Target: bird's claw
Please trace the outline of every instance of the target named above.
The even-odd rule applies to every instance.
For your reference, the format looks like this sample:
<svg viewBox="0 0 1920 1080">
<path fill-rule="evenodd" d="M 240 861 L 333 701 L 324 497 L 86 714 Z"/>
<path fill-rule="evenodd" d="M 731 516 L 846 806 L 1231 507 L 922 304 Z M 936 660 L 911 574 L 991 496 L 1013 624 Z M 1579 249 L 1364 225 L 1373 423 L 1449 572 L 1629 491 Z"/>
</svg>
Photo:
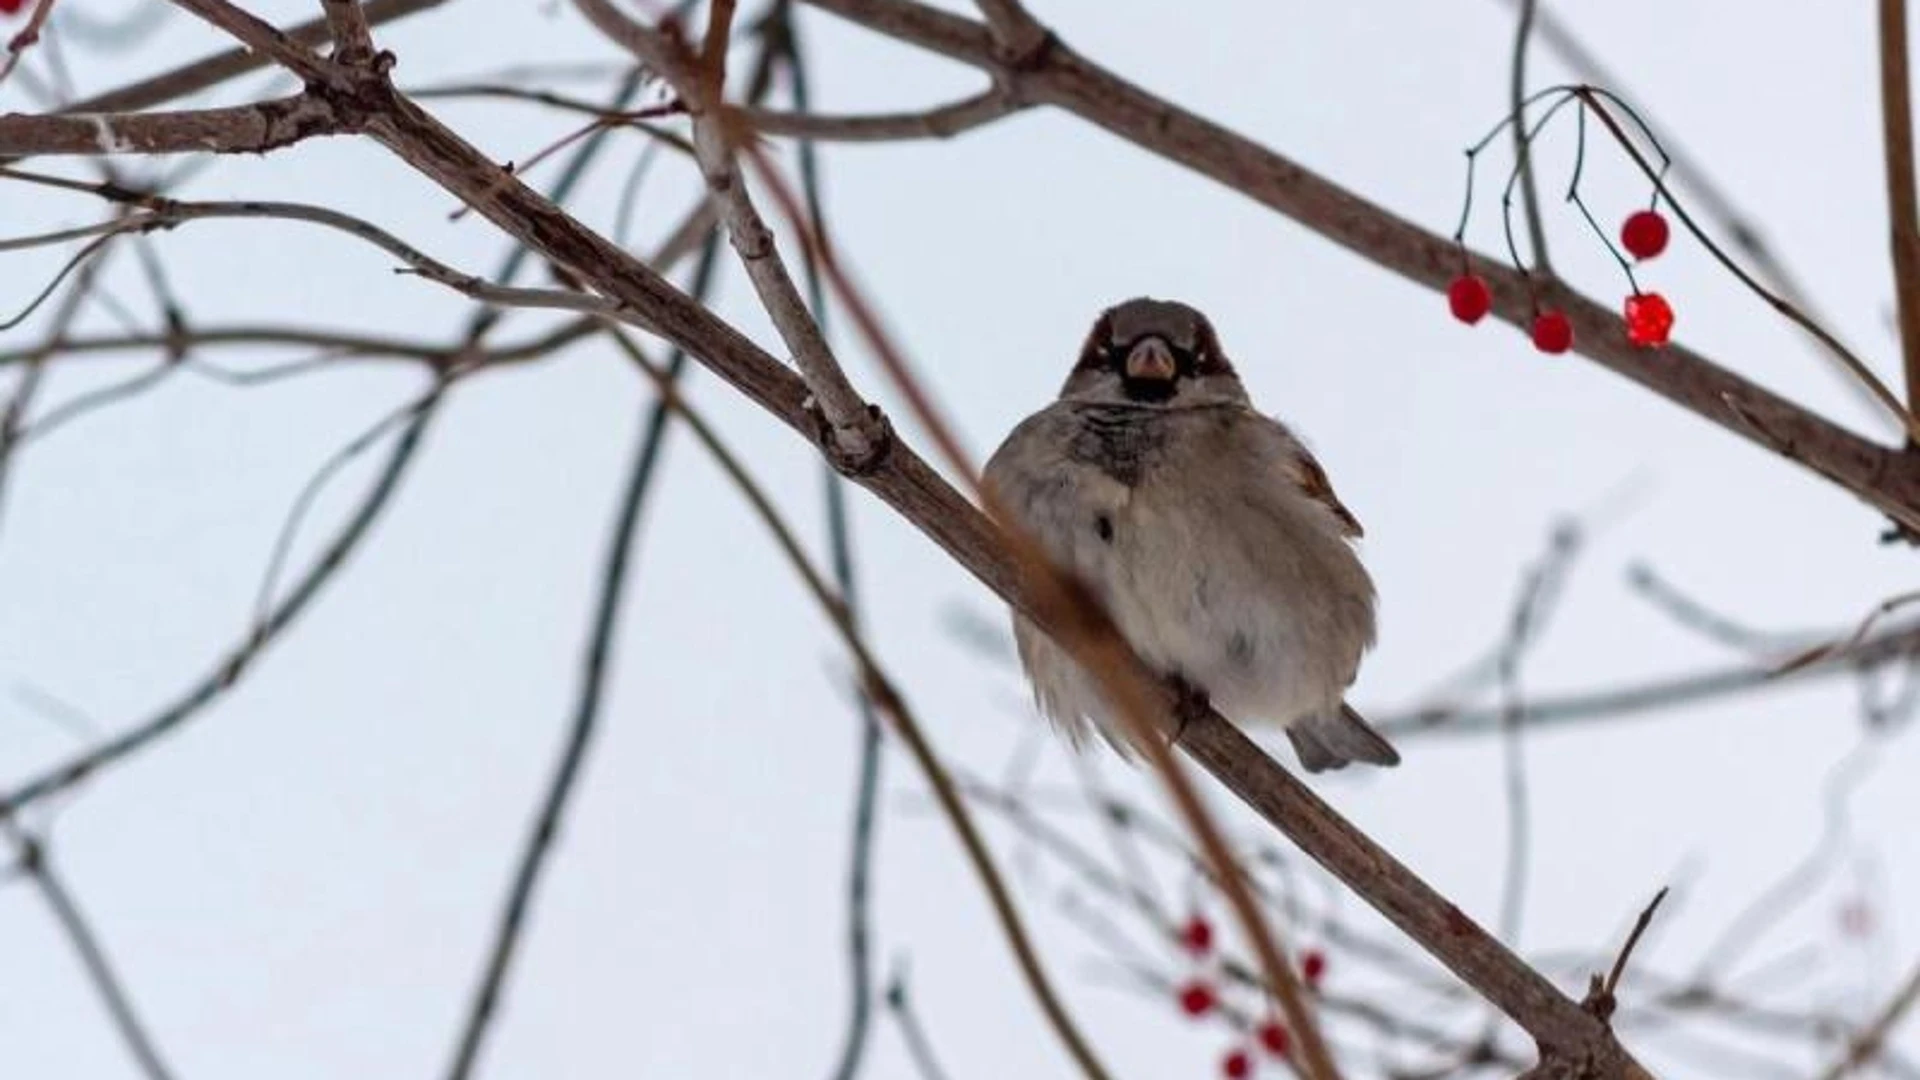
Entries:
<svg viewBox="0 0 1920 1080">
<path fill-rule="evenodd" d="M 1175 695 L 1174 715 L 1178 725 L 1175 732 L 1173 741 L 1178 742 L 1182 739 L 1189 724 L 1212 713 L 1211 700 L 1206 690 L 1195 685 L 1179 674 L 1175 674 L 1168 677 L 1168 683 Z"/>
</svg>

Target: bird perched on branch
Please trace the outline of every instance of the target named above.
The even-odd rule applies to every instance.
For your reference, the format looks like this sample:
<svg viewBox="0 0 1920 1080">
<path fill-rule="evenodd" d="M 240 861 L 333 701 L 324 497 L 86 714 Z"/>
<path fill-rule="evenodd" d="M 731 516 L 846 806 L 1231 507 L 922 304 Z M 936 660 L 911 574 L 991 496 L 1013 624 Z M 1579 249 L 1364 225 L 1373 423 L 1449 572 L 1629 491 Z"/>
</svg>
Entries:
<svg viewBox="0 0 1920 1080">
<path fill-rule="evenodd" d="M 1397 765 L 1398 753 L 1342 699 L 1375 632 L 1373 583 L 1351 547 L 1362 527 L 1334 494 L 1318 462 L 1285 426 L 1255 410 L 1206 317 L 1186 304 L 1139 297 L 1101 313 L 1056 401 L 1023 421 L 992 456 L 984 476 L 997 508 L 1036 541 L 1047 556 L 1102 602 L 1121 634 L 1145 662 L 1172 681 L 1190 704 L 1208 703 L 1237 723 L 1282 723 L 1303 765 L 1312 772 L 1358 763 Z M 1104 701 L 1097 680 L 1026 618 L 1014 615 L 1018 653 L 1042 712 L 1078 747 L 1095 731 L 1124 752 L 1123 728 Z"/>
</svg>

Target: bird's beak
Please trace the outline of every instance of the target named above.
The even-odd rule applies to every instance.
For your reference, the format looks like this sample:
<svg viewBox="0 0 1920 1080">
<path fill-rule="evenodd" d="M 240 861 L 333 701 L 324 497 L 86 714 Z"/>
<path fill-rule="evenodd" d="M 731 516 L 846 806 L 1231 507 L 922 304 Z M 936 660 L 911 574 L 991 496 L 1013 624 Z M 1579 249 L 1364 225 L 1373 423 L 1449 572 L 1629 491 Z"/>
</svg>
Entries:
<svg viewBox="0 0 1920 1080">
<path fill-rule="evenodd" d="M 1177 365 L 1171 349 L 1166 341 L 1158 337 L 1148 337 L 1134 344 L 1126 356 L 1124 371 L 1128 379 L 1171 382 L 1177 373 Z"/>
</svg>

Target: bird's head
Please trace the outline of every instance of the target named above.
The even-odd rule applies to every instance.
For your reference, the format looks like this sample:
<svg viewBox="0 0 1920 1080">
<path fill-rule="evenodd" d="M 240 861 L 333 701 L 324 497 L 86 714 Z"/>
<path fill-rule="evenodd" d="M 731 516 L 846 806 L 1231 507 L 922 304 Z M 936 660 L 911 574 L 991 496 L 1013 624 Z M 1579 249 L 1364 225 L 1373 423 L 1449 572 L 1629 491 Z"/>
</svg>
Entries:
<svg viewBox="0 0 1920 1080">
<path fill-rule="evenodd" d="M 1104 311 L 1096 321 L 1060 394 L 1061 399 L 1098 404 L 1120 404 L 1165 408 L 1176 408 L 1247 402 L 1245 390 L 1220 347 L 1215 331 L 1204 315 L 1186 304 L 1143 297 L 1129 300 Z"/>
</svg>

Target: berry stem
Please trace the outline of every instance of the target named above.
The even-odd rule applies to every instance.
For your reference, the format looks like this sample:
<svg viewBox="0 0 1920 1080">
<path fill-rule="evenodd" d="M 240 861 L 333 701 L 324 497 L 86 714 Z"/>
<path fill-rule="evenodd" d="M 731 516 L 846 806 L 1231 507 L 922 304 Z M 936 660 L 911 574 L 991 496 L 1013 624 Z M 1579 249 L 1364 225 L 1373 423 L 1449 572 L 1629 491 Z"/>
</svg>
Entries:
<svg viewBox="0 0 1920 1080">
<path fill-rule="evenodd" d="M 1512 212 L 1513 192 L 1522 174 L 1522 164 L 1518 160 L 1510 173 L 1502 195 L 1503 231 L 1510 258 L 1516 269 L 1531 282 L 1533 270 L 1520 259 L 1513 231 Z M 1536 140 L 1549 122 L 1569 103 L 1576 99 L 1568 93 L 1547 109 L 1521 137 L 1522 141 L 1529 145 Z"/>
</svg>

